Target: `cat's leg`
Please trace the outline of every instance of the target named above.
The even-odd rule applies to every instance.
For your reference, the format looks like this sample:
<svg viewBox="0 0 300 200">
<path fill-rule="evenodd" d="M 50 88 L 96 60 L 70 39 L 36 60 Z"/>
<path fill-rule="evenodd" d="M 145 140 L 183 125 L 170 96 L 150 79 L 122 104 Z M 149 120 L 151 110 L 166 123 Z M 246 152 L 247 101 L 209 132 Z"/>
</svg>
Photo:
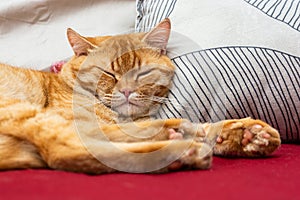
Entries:
<svg viewBox="0 0 300 200">
<path fill-rule="evenodd" d="M 55 169 L 79 172 L 96 174 L 103 173 L 107 173 L 119 171 L 123 172 L 144 173 L 152 172 L 157 173 L 162 173 L 176 170 L 191 169 L 206 169 L 210 168 L 212 160 L 212 150 L 210 146 L 204 143 L 197 143 L 192 140 L 178 140 L 174 141 L 141 142 L 125 143 L 117 143 L 103 142 L 99 141 L 90 145 L 86 146 L 87 150 L 79 147 L 75 148 L 70 148 L 66 146 L 62 147 L 62 151 L 58 153 L 53 152 L 50 159 L 46 159 L 51 168 Z"/>
<path fill-rule="evenodd" d="M 198 141 L 205 137 L 206 134 L 201 124 L 194 124 L 185 119 L 161 119 L 157 120 L 138 122 L 126 123 L 122 124 L 100 125 L 100 131 L 109 141 L 120 142 L 126 142 L 149 141 L 157 141 L 173 139 L 190 139 L 192 138 Z M 99 133 L 99 131 L 95 131 L 92 133 Z"/>
<path fill-rule="evenodd" d="M 2 134 L 0 136 L 0 170 L 14 169 L 19 168 L 17 169 L 26 168 L 43 168 L 47 167 L 47 165 L 43 160 L 38 152 L 37 148 L 35 146 L 28 142 L 21 139 L 17 139 L 17 138 Z"/>
<path fill-rule="evenodd" d="M 153 170 L 157 172 L 166 172 L 170 170 L 185 168 L 205 169 L 210 167 L 212 151 L 210 145 L 195 142 L 193 139 L 177 140 L 170 140 L 146 142 L 116 143 L 96 140 L 92 138 L 84 141 L 81 140 L 72 121 L 66 119 L 54 111 L 49 111 L 45 112 L 34 106 L 27 103 L 19 102 L 13 104 L 7 105 L 2 109 L 0 106 L 0 134 L 4 134 L 10 137 L 13 137 L 32 145 L 36 148 L 37 154 L 50 168 L 71 171 L 90 173 L 105 173 L 119 171 L 118 166 L 126 168 L 119 168 L 125 171 L 131 171 L 144 172 Z M 157 130 L 160 126 L 159 130 L 169 130 L 170 127 L 180 131 L 181 126 L 180 120 L 168 120 L 164 123 L 160 122 L 156 122 L 146 129 L 151 129 L 152 125 L 155 127 L 151 130 Z M 101 156 L 107 157 L 118 165 L 111 167 L 102 163 Z M 148 169 L 148 164 L 153 162 L 158 165 L 162 162 L 167 165 Z M 132 159 L 128 159 L 128 153 L 140 154 L 137 158 Z M 145 155 L 153 152 L 157 152 L 157 156 L 147 157 Z M 186 132 L 184 135 L 188 135 L 188 129 L 194 129 L 189 126 L 183 127 Z M 119 132 L 118 128 L 109 130 Z M 150 124 L 138 124 L 146 126 Z M 156 162 L 152 159 L 156 157 Z M 9 166 L 6 168 L 13 168 Z"/>
<path fill-rule="evenodd" d="M 46 163 L 42 159 L 36 147 L 31 143 L 23 138 L 15 137 L 14 134 L 9 134 L 10 131 L 15 131 L 17 130 L 22 131 L 22 126 L 19 125 L 22 124 L 22 120 L 30 117 L 35 116 L 36 108 L 30 107 L 28 103 L 23 103 L 19 100 L 13 99 L 6 99 L 1 97 L 0 104 L 0 170 L 12 169 L 17 168 L 42 168 L 47 167 Z M 16 120 L 13 119 L 16 117 Z"/>
<path fill-rule="evenodd" d="M 184 120 L 172 120 L 162 121 L 158 120 L 156 121 L 139 123 L 135 125 L 151 131 L 162 131 L 161 133 L 167 132 L 150 141 L 138 142 L 131 140 L 130 143 L 124 143 L 124 131 L 131 133 L 138 130 L 130 124 L 121 127 L 114 125 L 106 126 L 104 130 L 107 134 L 121 137 L 120 142 L 114 142 L 98 140 L 91 137 L 84 139 L 81 134 L 81 140 L 79 140 L 75 130 L 64 128 L 64 133 L 58 135 L 55 139 L 60 141 L 64 141 L 63 146 L 59 143 L 55 142 L 50 142 L 53 147 L 49 147 L 50 151 L 59 149 L 59 153 L 53 152 L 45 159 L 51 168 L 90 173 L 104 173 L 117 171 L 136 172 L 165 172 L 182 169 L 206 169 L 211 166 L 212 154 L 212 147 L 206 143 L 196 142 L 193 134 L 197 134 L 195 127 L 199 125 L 194 125 Z M 174 134 L 179 134 L 183 136 L 179 138 L 172 138 Z M 183 137 L 190 138 L 182 140 Z M 69 129 L 70 133 L 65 132 Z M 180 132 L 174 133 L 175 130 Z M 143 134 L 147 135 L 148 131 Z M 163 141 L 156 141 L 163 139 Z"/>
<path fill-rule="evenodd" d="M 159 172 L 159 173 L 182 169 L 206 169 L 211 166 L 212 154 L 212 148 L 208 144 L 196 142 L 192 139 L 188 140 L 171 140 L 147 142 L 138 142 L 126 143 L 92 140 L 81 141 L 71 123 L 68 127 L 60 118 L 58 121 L 48 121 L 43 119 L 44 124 L 38 118 L 34 120 L 40 125 L 39 132 L 31 131 L 27 128 L 31 127 L 33 121 L 28 122 L 23 128 L 23 133 L 11 132 L 11 135 L 20 137 L 21 139 L 33 144 L 41 156 L 43 162 L 47 163 L 47 167 L 54 169 L 61 170 L 88 173 L 96 174 L 103 173 L 108 173 L 117 171 L 134 172 Z M 9 163 L 6 169 L 17 168 L 21 166 L 10 166 Z M 27 167 L 31 167 L 33 163 L 30 162 Z"/>
<path fill-rule="evenodd" d="M 225 120 L 218 123 L 208 124 L 204 125 L 206 131 L 208 135 L 208 137 L 212 136 L 213 137 L 217 134 L 219 134 L 214 149 L 214 154 L 224 156 L 234 156 L 253 157 L 270 155 L 272 153 L 281 145 L 280 136 L 277 130 L 276 130 L 266 123 L 260 120 L 256 120 L 249 118 L 245 118 L 243 119 Z"/>
</svg>

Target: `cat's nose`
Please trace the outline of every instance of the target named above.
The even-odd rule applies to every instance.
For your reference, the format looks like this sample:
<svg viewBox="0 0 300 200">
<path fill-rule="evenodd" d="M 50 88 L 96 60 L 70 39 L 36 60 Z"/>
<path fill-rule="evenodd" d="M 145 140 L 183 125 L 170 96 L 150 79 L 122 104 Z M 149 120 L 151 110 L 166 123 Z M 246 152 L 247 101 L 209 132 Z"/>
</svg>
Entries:
<svg viewBox="0 0 300 200">
<path fill-rule="evenodd" d="M 124 94 L 124 95 L 128 100 L 128 98 L 133 91 L 131 89 L 125 88 L 126 89 L 121 89 L 120 92 Z"/>
</svg>

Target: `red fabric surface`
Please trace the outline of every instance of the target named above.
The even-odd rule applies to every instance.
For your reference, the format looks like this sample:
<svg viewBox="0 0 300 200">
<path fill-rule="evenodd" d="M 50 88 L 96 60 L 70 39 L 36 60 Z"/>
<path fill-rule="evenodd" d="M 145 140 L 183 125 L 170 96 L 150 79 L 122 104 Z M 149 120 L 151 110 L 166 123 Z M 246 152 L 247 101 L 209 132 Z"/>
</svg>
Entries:
<svg viewBox="0 0 300 200">
<path fill-rule="evenodd" d="M 265 199 L 280 200 L 287 199 L 291 200 L 300 198 L 300 145 L 284 144 L 271 158 L 255 159 L 229 159 L 214 157 L 213 166 L 210 170 L 177 172 L 173 173 L 156 175 L 142 174 L 125 174 L 125 173 L 94 176 L 57 171 L 45 170 L 20 170 L 0 172 L 0 199 L 90 199 L 186 199 L 221 199 Z"/>
</svg>

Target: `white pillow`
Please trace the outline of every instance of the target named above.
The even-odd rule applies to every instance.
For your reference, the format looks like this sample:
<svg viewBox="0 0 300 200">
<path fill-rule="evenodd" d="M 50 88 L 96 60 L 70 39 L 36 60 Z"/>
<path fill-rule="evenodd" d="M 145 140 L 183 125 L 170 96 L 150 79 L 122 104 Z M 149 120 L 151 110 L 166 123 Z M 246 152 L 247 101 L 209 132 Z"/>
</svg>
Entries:
<svg viewBox="0 0 300 200">
<path fill-rule="evenodd" d="M 237 0 L 228 0 L 224 1 L 216 0 L 157 0 L 137 0 L 137 9 L 136 30 L 143 31 L 147 28 L 152 27 L 166 17 L 170 17 L 172 24 L 172 30 L 180 33 L 192 39 L 203 49 L 227 46 L 260 46 L 278 50 L 295 55 L 300 55 L 300 17 L 299 0 L 286 0 L 282 1 L 272 0 L 251 1 Z M 256 2 L 254 5 L 247 2 Z"/>
<path fill-rule="evenodd" d="M 172 30 L 185 35 L 198 44 L 189 49 L 185 48 L 185 52 L 175 56 L 172 52 L 181 52 L 175 48 L 186 45 L 185 40 L 181 40 L 182 45 L 177 44 L 180 40 L 171 38 L 168 48 L 172 59 L 177 68 L 173 86 L 169 96 L 176 104 L 167 104 L 160 109 L 159 117 L 187 117 L 195 121 L 216 121 L 228 118 L 238 118 L 250 116 L 264 120 L 279 130 L 284 141 L 289 142 L 300 142 L 300 136 L 300 35 L 299 30 L 300 26 L 299 9 L 300 1 L 288 0 L 284 1 L 268 0 L 255 1 L 233 0 L 222 1 L 218 0 L 137 0 L 137 8 L 136 31 L 144 31 L 166 17 L 170 17 L 172 24 Z"/>
<path fill-rule="evenodd" d="M 286 24 L 272 18 L 243 0 L 228 0 L 224 1 L 216 0 L 189 0 L 188 2 L 184 0 L 178 0 L 175 8 L 170 17 L 172 19 L 174 30 L 183 34 L 195 40 L 203 49 L 228 46 L 259 46 L 278 50 L 295 55 L 300 55 L 300 36 L 299 31 L 292 28 Z M 282 16 L 288 14 L 287 16 L 296 14 L 300 15 L 300 9 L 295 10 L 296 8 L 296 2 L 292 8 L 292 9 L 285 8 L 281 13 Z M 288 3 L 295 2 L 290 0 L 288 1 L 281 1 L 277 8 L 278 11 L 273 12 L 278 13 L 282 8 L 280 5 L 284 5 L 284 2 L 288 2 L 285 7 L 289 7 Z M 271 3 L 277 1 L 263 0 L 269 4 L 265 6 L 265 9 L 269 8 L 272 11 Z M 297 24 L 300 25 L 300 19 L 299 16 Z M 287 11 L 291 14 L 286 13 Z"/>
<path fill-rule="evenodd" d="M 31 0 L 10 0 L 0 2 L 0 31 L 1 35 L 0 40 L 1 47 L 0 54 L 0 61 L 8 64 L 39 69 L 47 67 L 52 63 L 66 58 L 72 56 L 72 51 L 68 43 L 66 36 L 66 30 L 69 26 L 83 35 L 89 35 L 94 36 L 96 35 L 115 34 L 129 31 L 130 29 L 134 29 L 135 9 L 135 0 L 91 0 L 87 1 L 83 0 L 45 0 L 41 1 Z"/>
</svg>

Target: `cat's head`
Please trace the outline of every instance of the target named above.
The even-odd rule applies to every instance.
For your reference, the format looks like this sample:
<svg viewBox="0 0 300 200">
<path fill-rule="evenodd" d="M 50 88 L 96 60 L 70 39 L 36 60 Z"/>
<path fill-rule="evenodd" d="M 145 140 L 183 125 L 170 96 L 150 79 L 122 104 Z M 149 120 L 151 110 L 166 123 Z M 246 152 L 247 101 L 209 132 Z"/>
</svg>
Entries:
<svg viewBox="0 0 300 200">
<path fill-rule="evenodd" d="M 92 95 L 101 101 L 102 103 L 111 108 L 123 117 L 137 119 L 155 113 L 159 104 L 163 102 L 163 98 L 167 95 L 175 69 L 171 61 L 166 55 L 166 48 L 170 33 L 170 23 L 169 19 L 165 19 L 149 32 L 145 33 L 134 33 L 114 36 L 94 37 L 84 37 L 72 30 L 68 29 L 67 36 L 75 54 L 74 58 L 66 65 L 70 65 L 63 70 L 71 70 L 73 77 L 76 77 L 78 91 L 87 94 Z"/>
</svg>

